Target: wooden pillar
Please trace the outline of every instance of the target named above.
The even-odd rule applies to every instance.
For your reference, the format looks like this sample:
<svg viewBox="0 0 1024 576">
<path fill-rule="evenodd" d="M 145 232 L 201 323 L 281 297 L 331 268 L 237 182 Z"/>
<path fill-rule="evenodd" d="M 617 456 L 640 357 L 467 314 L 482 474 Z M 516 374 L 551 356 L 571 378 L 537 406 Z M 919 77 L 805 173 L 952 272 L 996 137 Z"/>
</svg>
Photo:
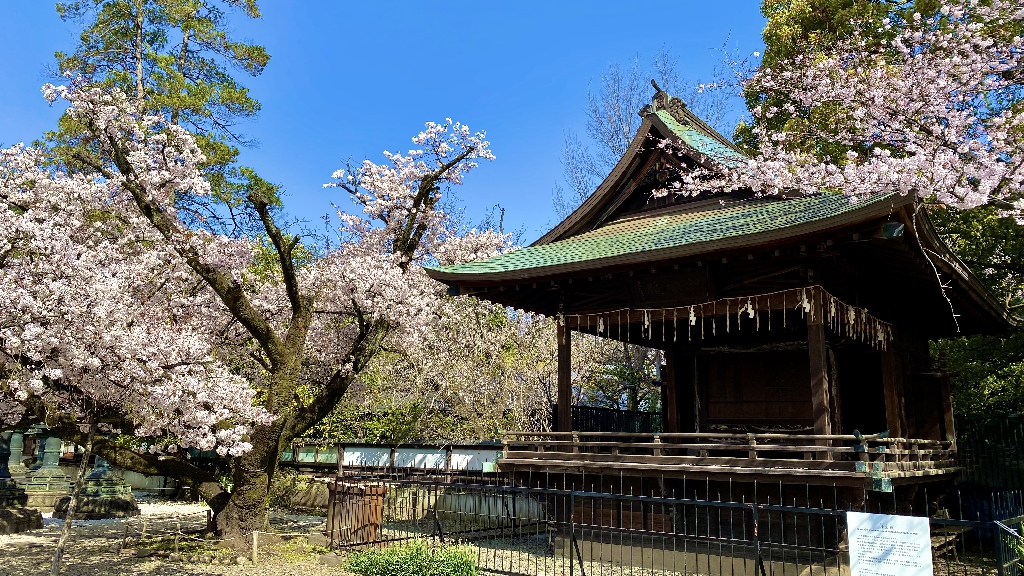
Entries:
<svg viewBox="0 0 1024 576">
<path fill-rule="evenodd" d="M 691 352 L 683 353 L 677 350 L 673 355 L 673 377 L 676 393 L 676 416 L 678 432 L 689 433 L 698 432 L 699 410 L 699 400 L 697 394 L 696 363 L 696 356 Z"/>
<path fill-rule="evenodd" d="M 680 431 L 679 426 L 679 415 L 678 400 L 675 374 L 676 370 L 676 354 L 674 350 L 663 350 L 665 360 L 665 364 L 661 372 L 662 387 L 664 391 L 663 398 L 664 399 L 662 409 L 664 419 L 665 431 L 669 433 L 675 433 Z"/>
<path fill-rule="evenodd" d="M 903 438 L 906 432 L 903 395 L 903 379 L 902 364 L 899 357 L 892 348 L 890 342 L 890 347 L 882 352 L 882 375 L 885 403 L 887 427 L 889 431 L 889 436 L 893 438 Z"/>
<path fill-rule="evenodd" d="M 824 326 L 819 309 L 812 319 L 808 315 L 808 343 L 812 409 L 812 414 L 814 425 L 814 435 L 827 435 L 832 433 L 830 413 L 831 404 L 829 396 L 829 374 Z M 830 454 L 824 459 L 830 459 Z"/>
<path fill-rule="evenodd" d="M 557 331 L 558 346 L 557 351 L 557 417 L 558 431 L 572 431 L 572 398 L 571 375 L 571 332 L 565 324 L 557 324 Z"/>
<path fill-rule="evenodd" d="M 838 356 L 834 349 L 828 348 L 827 355 L 829 380 L 830 410 L 832 433 L 838 435 L 843 434 L 842 415 L 842 407 L 838 366 Z"/>
<path fill-rule="evenodd" d="M 940 351 L 939 358 L 940 384 L 941 405 L 943 411 L 941 423 L 942 423 L 942 439 L 953 441 L 955 450 L 955 425 L 950 383 L 947 368 L 947 359 L 945 351 Z"/>
</svg>

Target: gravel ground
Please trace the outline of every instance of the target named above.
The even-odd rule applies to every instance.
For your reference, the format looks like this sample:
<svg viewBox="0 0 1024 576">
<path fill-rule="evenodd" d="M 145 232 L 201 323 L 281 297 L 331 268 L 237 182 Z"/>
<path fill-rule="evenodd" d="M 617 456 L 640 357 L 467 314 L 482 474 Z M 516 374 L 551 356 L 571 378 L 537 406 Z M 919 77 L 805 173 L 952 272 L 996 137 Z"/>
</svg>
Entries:
<svg viewBox="0 0 1024 576">
<path fill-rule="evenodd" d="M 186 534 L 205 527 L 207 506 L 198 504 L 140 501 L 142 516 L 127 520 L 76 521 L 61 574 L 71 576 L 141 575 L 146 576 L 353 576 L 345 570 L 321 564 L 318 559 L 323 550 L 309 547 L 305 538 L 296 538 L 276 544 L 261 545 L 259 561 L 254 565 L 246 559 L 242 563 L 227 565 L 238 556 L 227 549 L 218 549 L 198 539 L 181 538 L 180 546 L 186 561 L 134 556 L 132 550 L 116 551 L 126 535 L 137 543 L 145 524 L 146 538 L 141 545 L 133 544 L 129 548 L 147 549 L 162 542 L 164 550 L 168 550 L 174 534 L 180 530 Z M 689 554 L 668 562 L 641 554 L 627 559 L 618 557 L 629 550 L 610 549 L 605 555 L 584 544 L 583 550 L 585 573 L 591 576 L 673 576 L 681 573 L 690 576 L 738 576 L 748 572 L 743 565 L 718 566 L 718 559 Z M 564 576 L 569 574 L 568 557 L 552 555 L 546 535 L 509 540 L 493 540 L 473 545 L 482 574 L 528 574 L 542 576 Z M 54 548 L 62 525 L 62 520 L 49 518 L 46 514 L 43 529 L 12 535 L 0 536 L 0 576 L 48 576 Z M 270 521 L 278 532 L 300 534 L 319 532 L 324 521 L 322 516 L 272 512 Z M 936 576 L 990 576 L 995 571 L 989 567 L 936 562 Z M 797 576 L 846 576 L 845 571 L 798 568 L 790 564 L 784 567 L 779 564 L 772 571 Z M 206 556 L 215 551 L 223 565 L 188 560 L 198 550 Z M 629 566 L 632 562 L 643 566 Z"/>
<path fill-rule="evenodd" d="M 255 566 L 247 560 L 237 565 L 213 565 L 197 562 L 183 562 L 154 557 L 142 558 L 115 549 L 127 536 L 138 539 L 145 524 L 146 538 L 143 547 L 162 540 L 167 546 L 179 526 L 185 534 L 206 526 L 206 505 L 142 500 L 139 504 L 142 516 L 126 520 L 75 521 L 71 539 L 66 550 L 61 574 L 71 576 L 143 575 L 148 576 L 210 576 L 217 575 L 290 576 L 349 575 L 345 570 L 326 566 L 318 562 L 319 551 L 307 547 L 302 537 L 283 543 L 261 547 L 259 561 Z M 63 522 L 44 513 L 44 528 L 14 535 L 0 535 L 0 576 L 48 576 L 54 550 Z M 325 521 L 322 516 L 298 515 L 275 512 L 271 518 L 272 525 L 280 532 L 297 533 L 311 533 Z M 216 552 L 225 563 L 236 555 L 201 543 L 203 547 Z M 182 538 L 182 549 L 188 548 L 189 538 Z"/>
</svg>

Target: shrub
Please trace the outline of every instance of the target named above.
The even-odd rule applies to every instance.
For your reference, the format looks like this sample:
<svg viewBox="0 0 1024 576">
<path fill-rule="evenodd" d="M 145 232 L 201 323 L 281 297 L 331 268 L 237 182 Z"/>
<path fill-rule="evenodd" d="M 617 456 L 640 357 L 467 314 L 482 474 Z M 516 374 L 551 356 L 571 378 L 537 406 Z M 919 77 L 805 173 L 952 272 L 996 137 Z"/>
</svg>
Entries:
<svg viewBox="0 0 1024 576">
<path fill-rule="evenodd" d="M 302 478 L 297 472 L 287 469 L 283 469 L 279 467 L 272 479 L 268 494 L 270 506 L 277 508 L 290 508 L 291 500 L 301 489 Z"/>
<path fill-rule="evenodd" d="M 349 570 L 362 576 L 477 576 L 479 572 L 472 549 L 465 546 L 443 545 L 433 549 L 420 540 L 409 544 L 362 551 L 352 554 L 347 562 Z"/>
</svg>

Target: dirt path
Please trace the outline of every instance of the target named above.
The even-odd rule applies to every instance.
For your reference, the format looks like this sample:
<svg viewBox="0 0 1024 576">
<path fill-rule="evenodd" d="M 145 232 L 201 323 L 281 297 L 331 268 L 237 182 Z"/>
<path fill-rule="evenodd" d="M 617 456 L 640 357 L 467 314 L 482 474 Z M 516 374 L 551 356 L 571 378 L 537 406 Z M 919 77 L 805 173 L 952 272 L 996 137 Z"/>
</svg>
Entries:
<svg viewBox="0 0 1024 576">
<path fill-rule="evenodd" d="M 194 537 L 178 537 L 185 562 L 156 557 L 137 557 L 128 550 L 121 552 L 117 550 L 127 534 L 130 538 L 138 539 L 145 524 L 146 538 L 140 549 L 171 549 L 174 535 L 179 529 L 186 534 L 205 527 L 207 506 L 199 504 L 142 501 L 139 505 L 143 516 L 127 520 L 76 521 L 61 574 L 71 576 L 141 575 L 146 576 L 208 576 L 217 575 L 292 576 L 347 575 L 344 570 L 323 565 L 317 559 L 322 551 L 308 546 L 303 538 L 263 548 L 255 566 L 247 558 L 238 563 L 236 554 L 213 546 Z M 0 537 L 0 576 L 48 576 L 55 545 L 63 522 L 44 515 L 44 529 Z M 274 513 L 271 518 L 275 529 L 283 532 L 306 533 L 314 531 L 323 521 L 322 517 Z M 199 561 L 189 562 L 188 557 L 206 556 Z M 217 557 L 219 564 L 205 563 L 213 556 Z"/>
</svg>

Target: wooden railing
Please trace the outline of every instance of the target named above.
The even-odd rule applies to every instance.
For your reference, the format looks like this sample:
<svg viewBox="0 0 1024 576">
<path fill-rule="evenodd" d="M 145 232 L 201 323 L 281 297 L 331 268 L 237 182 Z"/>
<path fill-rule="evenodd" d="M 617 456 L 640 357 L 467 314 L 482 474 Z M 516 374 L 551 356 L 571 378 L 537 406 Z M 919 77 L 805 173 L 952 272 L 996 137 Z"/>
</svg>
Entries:
<svg viewBox="0 0 1024 576">
<path fill-rule="evenodd" d="M 704 471 L 734 471 L 738 473 L 777 472 L 826 475 L 842 474 L 872 477 L 898 478 L 951 473 L 957 471 L 955 447 L 948 441 L 886 437 L 885 433 L 869 435 L 834 435 L 729 433 L 725 432 L 642 434 L 606 432 L 510 432 L 503 435 L 503 465 L 540 465 L 568 467 L 645 467 L 656 470 L 698 468 Z"/>
</svg>

